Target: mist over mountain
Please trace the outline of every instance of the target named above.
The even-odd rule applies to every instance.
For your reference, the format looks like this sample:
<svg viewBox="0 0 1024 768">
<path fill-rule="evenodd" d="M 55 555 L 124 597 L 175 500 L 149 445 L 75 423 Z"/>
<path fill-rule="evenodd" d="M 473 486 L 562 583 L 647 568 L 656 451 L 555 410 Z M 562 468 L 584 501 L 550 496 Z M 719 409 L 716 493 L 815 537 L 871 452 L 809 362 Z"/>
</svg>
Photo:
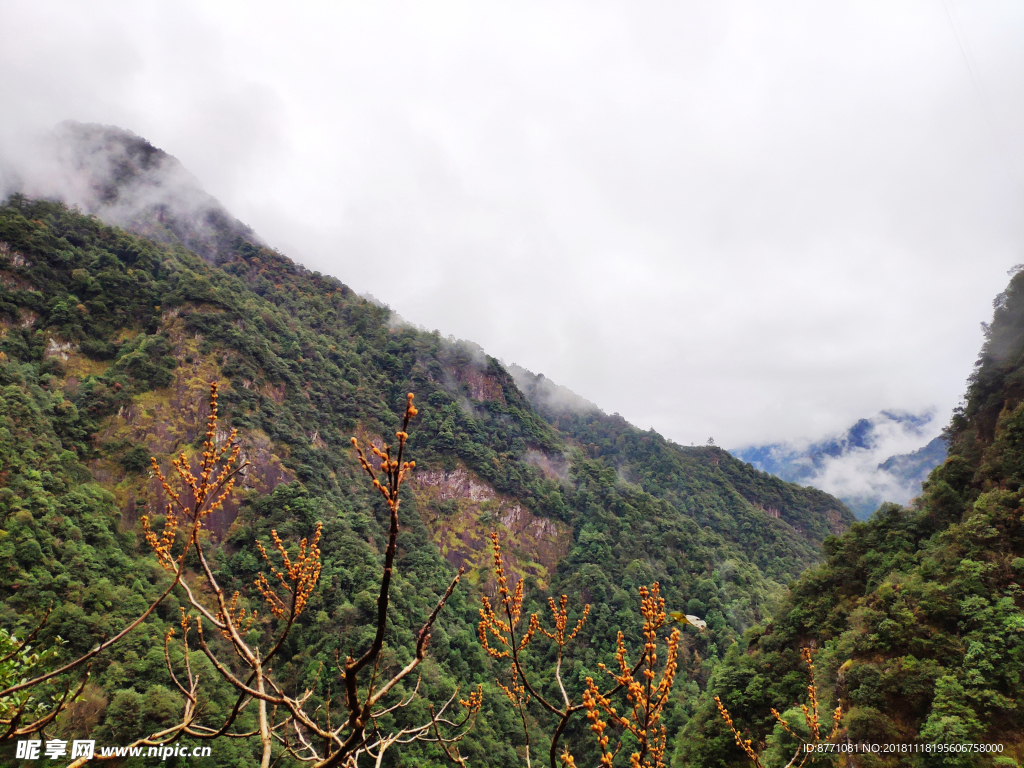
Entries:
<svg viewBox="0 0 1024 768">
<path fill-rule="evenodd" d="M 508 366 L 509 371 L 515 379 L 517 385 L 527 396 L 538 410 L 553 416 L 562 413 L 602 413 L 598 406 L 565 387 L 553 382 L 542 374 L 534 374 L 521 366 L 513 363 Z"/>
<path fill-rule="evenodd" d="M 610 414 L 538 374 L 499 362 L 477 345 L 423 330 L 330 277 L 309 271 L 267 246 L 200 189 L 177 161 L 125 130 L 66 124 L 48 138 L 48 149 L 4 174 L 14 193 L 0 207 L 0 549 L 0 624 L 23 634 L 50 604 L 54 608 L 39 642 L 65 637 L 68 653 L 83 653 L 159 589 L 161 571 L 140 532 L 140 518 L 162 514 L 162 487 L 148 471 L 148 455 L 165 467 L 174 456 L 194 460 L 202 442 L 208 382 L 219 381 L 223 426 L 237 428 L 248 467 L 239 496 L 210 517 L 211 545 L 225 589 L 248 593 L 261 562 L 254 540 L 278 534 L 296 542 L 323 521 L 323 582 L 289 636 L 289 657 L 278 672 L 291 686 L 309 685 L 320 702 L 331 693 L 331 681 L 314 670 L 328 668 L 366 633 L 387 523 L 351 452 L 351 435 L 380 443 L 393 429 L 411 391 L 420 410 L 406 446 L 417 464 L 403 497 L 393 633 L 387 640 L 398 655 L 415 646 L 415 631 L 459 567 L 468 569 L 467 580 L 439 619 L 430 651 L 437 664 L 420 691 L 436 699 L 460 686 L 485 685 L 489 710 L 465 745 L 474 765 L 517 766 L 520 731 L 493 682 L 496 670 L 476 639 L 481 594 L 489 590 L 490 531 L 499 531 L 510 578 L 528 585 L 524 611 L 542 608 L 550 594 L 593 605 L 586 642 L 572 661 L 572 686 L 615 662 L 618 635 L 641 642 L 637 587 L 657 581 L 669 607 L 702 616 L 707 627 L 686 633 L 687 685 L 698 693 L 727 647 L 768 616 L 789 582 L 819 560 L 823 542 L 853 525 L 853 513 L 835 496 L 760 472 L 715 446 L 685 447 Z M 131 653 L 94 664 L 89 728 L 60 724 L 61 738 L 89 735 L 115 743 L 160 729 L 159 713 L 178 706 L 166 687 L 165 666 L 146 655 L 181 618 L 173 609 L 144 623 Z M 226 768 L 252 764 L 247 741 L 222 746 L 211 765 Z M 437 754 L 410 748 L 394 757 L 394 766 L 428 765 Z M 207 685 L 213 712 L 231 698 L 213 674 Z M 675 735 L 695 702 L 678 701 L 670 726 Z M 252 714 L 243 712 L 237 726 L 251 730 Z"/>
<path fill-rule="evenodd" d="M 885 501 L 904 504 L 921 493 L 921 484 L 931 470 L 945 459 L 945 444 L 942 437 L 934 436 L 939 426 L 933 413 L 913 414 L 885 411 L 869 419 L 861 419 L 845 432 L 805 446 L 783 443 L 747 447 L 733 450 L 734 455 L 758 468 L 788 481 L 820 488 L 841 498 L 860 519 L 865 519 Z"/>
<path fill-rule="evenodd" d="M 140 534 L 140 516 L 158 514 L 163 497 L 146 459 L 195 458 L 203 435 L 207 382 L 219 380 L 224 426 L 237 428 L 249 467 L 239 495 L 210 518 L 211 551 L 224 589 L 249 593 L 260 563 L 255 541 L 277 536 L 294 543 L 323 521 L 323 579 L 293 629 L 278 678 L 322 704 L 332 693 L 326 669 L 365 639 L 386 530 L 379 500 L 360 478 L 348 445 L 351 434 L 378 442 L 393 431 L 409 390 L 421 410 L 407 444 L 418 465 L 404 494 L 389 649 L 399 658 L 414 646 L 419 624 L 460 566 L 469 572 L 437 623 L 420 692 L 435 701 L 461 686 L 483 686 L 486 705 L 464 746 L 471 765 L 521 766 L 524 738 L 476 635 L 481 596 L 490 593 L 488 533 L 499 531 L 511 580 L 526 585 L 523 611 L 542 609 L 548 596 L 566 594 L 571 605 L 592 604 L 586 639 L 566 658 L 566 685 L 576 690 L 616 659 L 619 632 L 630 643 L 642 642 L 636 587 L 658 581 L 667 606 L 705 618 L 704 632 L 686 626 L 670 716 L 665 720 L 674 768 L 737 768 L 750 763 L 717 712 L 716 695 L 758 746 L 773 749 L 784 735 L 771 710 L 799 718 L 808 683 L 799 648 L 814 647 L 819 695 L 840 710 L 839 738 L 867 743 L 1006 744 L 1006 755 L 1023 756 L 1024 609 L 1021 504 L 1024 462 L 1024 274 L 1017 273 L 1001 296 L 962 410 L 953 414 L 948 458 L 935 415 L 887 411 L 810 445 L 772 444 L 728 452 L 714 445 L 682 446 L 611 413 L 536 372 L 500 362 L 476 344 L 426 331 L 335 279 L 307 270 L 269 247 L 200 188 L 175 159 L 122 129 L 66 125 L 50 137 L 51 160 L 32 159 L 3 177 L 15 192 L 0 207 L 0 614 L 0 626 L 25 634 L 52 608 L 39 645 L 65 638 L 69 654 L 81 653 L 122 626 L 161 588 L 161 570 Z M 121 653 L 96 659 L 82 712 L 55 725 L 54 736 L 117 743 L 156 732 L 180 703 L 169 689 L 163 661 L 152 654 L 180 618 L 173 605 L 147 619 Z M 211 768 L 257 765 L 250 742 L 218 739 Z M 411 745 L 387 758 L 397 768 L 439 764 L 431 746 Z M 232 706 L 233 692 L 214 673 L 203 679 L 211 716 Z M 921 766 L 1010 765 L 951 752 Z M 863 515 L 881 500 L 904 502 L 917 495 L 914 506 L 884 505 L 865 522 L 856 522 L 843 497 Z M 567 741 L 593 743 L 584 722 L 566 728 Z M 244 711 L 237 728 L 252 731 L 253 714 Z M 584 747 L 579 764 L 598 763 Z"/>
<path fill-rule="evenodd" d="M 60 201 L 97 216 L 107 223 L 129 229 L 139 234 L 165 243 L 179 242 L 211 263 L 238 238 L 254 244 L 262 243 L 253 231 L 235 218 L 214 198 L 202 189 L 197 179 L 175 158 L 130 131 L 118 127 L 67 121 L 19 148 L 17 154 L 0 157 L 0 200 L 13 193 Z"/>
</svg>

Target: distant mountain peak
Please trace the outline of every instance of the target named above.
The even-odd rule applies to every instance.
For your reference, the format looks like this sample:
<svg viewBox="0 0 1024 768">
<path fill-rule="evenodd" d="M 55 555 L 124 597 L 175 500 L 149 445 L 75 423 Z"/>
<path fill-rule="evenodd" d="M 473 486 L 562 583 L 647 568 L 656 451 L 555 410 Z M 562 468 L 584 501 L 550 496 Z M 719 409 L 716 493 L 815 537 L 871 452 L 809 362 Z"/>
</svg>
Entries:
<svg viewBox="0 0 1024 768">
<path fill-rule="evenodd" d="M 783 443 L 747 447 L 731 451 L 738 457 L 758 468 L 788 481 L 816 487 L 838 496 L 861 518 L 866 518 L 885 501 L 903 504 L 921 493 L 921 483 L 932 469 L 944 460 L 945 444 L 942 438 L 935 436 L 936 424 L 933 412 L 914 414 L 896 410 L 885 410 L 871 418 L 861 418 L 845 432 L 805 446 Z"/>
<path fill-rule="evenodd" d="M 129 130 L 114 126 L 65 121 L 0 168 L 0 198 L 15 193 L 63 201 L 107 222 L 164 242 L 178 242 L 213 263 L 240 238 L 255 244 L 262 244 L 253 230 L 236 219 L 213 197 L 204 191 L 199 181 L 174 157 Z"/>
</svg>

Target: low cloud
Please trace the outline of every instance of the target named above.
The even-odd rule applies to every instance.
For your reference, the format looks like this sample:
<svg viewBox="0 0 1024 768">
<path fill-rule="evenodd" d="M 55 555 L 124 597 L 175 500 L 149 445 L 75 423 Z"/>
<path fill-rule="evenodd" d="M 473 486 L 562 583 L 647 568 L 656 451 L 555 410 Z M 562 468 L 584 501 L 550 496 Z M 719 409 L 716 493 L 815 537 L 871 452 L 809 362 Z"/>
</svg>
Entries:
<svg viewBox="0 0 1024 768">
<path fill-rule="evenodd" d="M 914 414 L 887 411 L 860 421 L 847 431 L 815 442 L 787 443 L 748 447 L 732 450 L 735 455 L 787 480 L 825 490 L 846 502 L 860 517 L 864 517 L 885 501 L 905 504 L 921 493 L 921 481 L 927 473 L 944 456 L 944 446 L 937 440 L 944 424 L 933 412 Z"/>
<path fill-rule="evenodd" d="M 238 235 L 256 243 L 258 238 L 251 229 L 235 219 L 220 203 L 203 189 L 198 180 L 175 158 L 130 131 L 116 127 L 66 121 L 52 129 L 5 146 L 0 158 L 0 198 L 17 192 L 31 197 L 59 200 L 97 216 L 107 223 L 128 228 L 161 239 L 175 238 L 208 260 L 215 261 L 219 251 L 230 247 Z"/>
<path fill-rule="evenodd" d="M 505 366 L 513 377 L 517 386 L 538 410 L 551 414 L 570 412 L 578 413 L 601 412 L 598 406 L 565 387 L 555 383 L 541 374 L 536 374 L 516 364 Z"/>
</svg>

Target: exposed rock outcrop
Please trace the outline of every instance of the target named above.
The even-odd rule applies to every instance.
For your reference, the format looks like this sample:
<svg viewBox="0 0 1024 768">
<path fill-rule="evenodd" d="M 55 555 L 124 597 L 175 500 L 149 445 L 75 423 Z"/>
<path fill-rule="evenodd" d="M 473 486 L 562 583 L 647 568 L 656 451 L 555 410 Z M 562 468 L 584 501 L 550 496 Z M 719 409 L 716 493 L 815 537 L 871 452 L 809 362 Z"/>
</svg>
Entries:
<svg viewBox="0 0 1024 768">
<path fill-rule="evenodd" d="M 547 585 L 550 573 L 568 551 L 573 533 L 565 524 L 535 515 L 520 503 L 500 494 L 467 469 L 460 467 L 452 470 L 417 471 L 410 484 L 420 512 L 431 531 L 431 536 L 445 558 L 455 566 L 466 566 L 472 580 L 487 581 L 490 575 L 491 561 L 490 531 L 497 530 L 501 537 L 506 566 L 512 584 L 527 575 L 534 576 L 542 587 Z"/>
</svg>

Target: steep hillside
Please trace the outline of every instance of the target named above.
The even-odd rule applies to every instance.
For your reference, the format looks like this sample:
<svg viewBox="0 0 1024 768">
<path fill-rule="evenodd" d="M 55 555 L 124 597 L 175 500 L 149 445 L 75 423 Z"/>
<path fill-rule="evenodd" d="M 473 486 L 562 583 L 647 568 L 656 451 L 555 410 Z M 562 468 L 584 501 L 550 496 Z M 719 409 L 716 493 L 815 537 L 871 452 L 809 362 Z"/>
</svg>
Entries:
<svg viewBox="0 0 1024 768">
<path fill-rule="evenodd" d="M 703 657 L 712 656 L 755 621 L 814 556 L 824 536 L 851 520 L 839 501 L 780 482 L 718 451 L 682 452 L 653 432 L 642 432 L 613 417 L 563 421 L 533 406 L 506 369 L 476 347 L 397 324 L 389 311 L 359 298 L 337 280 L 307 271 L 264 246 L 233 219 L 202 215 L 199 224 L 173 200 L 133 207 L 134 225 L 160 241 L 131 235 L 55 203 L 14 196 L 0 208 L 0 624 L 22 631 L 52 602 L 56 610 L 46 632 L 69 640 L 67 652 L 80 652 L 124 622 L 161 585 L 162 573 L 137 537 L 139 515 L 154 511 L 160 491 L 146 469 L 150 452 L 164 465 L 174 453 L 194 454 L 201 439 L 207 381 L 219 379 L 227 425 L 239 429 L 251 468 L 242 494 L 213 520 L 221 578 L 244 592 L 257 571 L 254 537 L 268 538 L 272 526 L 293 540 L 308 534 L 317 519 L 326 522 L 322 584 L 291 638 L 285 673 L 325 696 L 333 678 L 317 673 L 363 642 L 382 545 L 382 509 L 356 473 L 348 441 L 353 433 L 372 440 L 392 432 L 406 392 L 415 391 L 421 414 L 408 444 L 418 466 L 405 505 L 391 646 L 401 656 L 456 565 L 469 564 L 471 581 L 487 589 L 485 536 L 501 529 L 514 578 L 527 578 L 531 605 L 555 589 L 595 603 L 589 638 L 572 667 L 572 685 L 613 657 L 616 631 L 638 638 L 635 586 L 658 578 L 670 603 L 706 615 L 710 630 L 690 641 Z M 157 727 L 174 707 L 160 658 L 151 652 L 178 610 L 173 601 L 118 653 L 95 665 L 89 731 L 112 744 Z M 475 637 L 477 594 L 470 585 L 456 594 L 431 646 L 437 669 L 423 685 L 435 699 L 461 682 L 489 681 L 493 672 Z M 517 739 L 503 698 L 491 689 L 469 752 L 479 765 L 514 765 Z M 167 164 L 166 156 L 128 144 L 122 177 Z M 218 765 L 246 765 L 246 744 L 234 742 L 214 756 Z M 399 765 L 420 764 L 422 746 L 397 756 Z M 215 685 L 210 694 L 213 713 L 228 700 Z M 199 243 L 205 259 L 187 249 Z"/>
<path fill-rule="evenodd" d="M 801 488 L 743 463 L 722 449 L 714 447 L 682 447 L 653 432 L 640 430 L 617 415 L 609 416 L 595 406 L 549 380 L 517 366 L 510 367 L 520 388 L 540 414 L 585 455 L 613 468 L 624 482 L 635 484 L 655 498 L 665 501 L 694 521 L 717 532 L 757 564 L 760 569 L 778 579 L 815 561 L 823 538 L 845 530 L 854 519 L 847 508 L 830 495 L 812 488 Z"/>
<path fill-rule="evenodd" d="M 968 389 L 965 407 L 954 415 L 946 434 L 949 456 L 930 475 L 914 509 L 887 505 L 871 518 L 825 544 L 826 561 L 800 578 L 772 623 L 747 633 L 741 646 L 732 648 L 713 678 L 708 695 L 720 695 L 738 721 L 763 737 L 771 725 L 770 707 L 781 708 L 796 700 L 802 682 L 796 652 L 799 645 L 820 647 L 819 670 L 845 711 L 845 736 L 855 742 L 956 744 L 1001 743 L 1004 758 L 1024 759 L 1024 590 L 1024 531 L 1021 501 L 1024 471 L 1024 274 L 1018 271 L 996 302 L 995 314 Z M 707 699 L 680 742 L 677 765 L 741 765 L 745 760 L 713 713 L 714 705 Z M 992 754 L 856 757 L 857 766 L 951 765 L 974 766 L 1001 764 Z"/>
</svg>

